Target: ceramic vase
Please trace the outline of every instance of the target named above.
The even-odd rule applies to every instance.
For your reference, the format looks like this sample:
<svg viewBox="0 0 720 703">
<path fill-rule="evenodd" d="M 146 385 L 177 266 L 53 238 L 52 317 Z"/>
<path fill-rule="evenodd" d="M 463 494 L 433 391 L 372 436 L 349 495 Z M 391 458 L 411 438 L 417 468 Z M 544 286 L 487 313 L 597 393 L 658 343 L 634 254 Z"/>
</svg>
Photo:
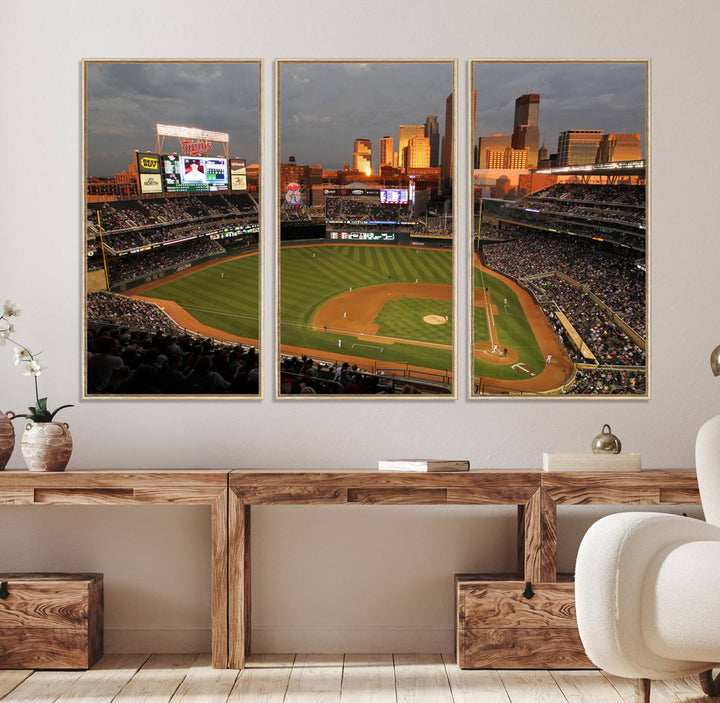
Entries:
<svg viewBox="0 0 720 703">
<path fill-rule="evenodd" d="M 15 440 L 15 432 L 11 420 L 16 416 L 11 410 L 4 413 L 0 412 L 0 470 L 4 470 L 9 460 L 14 448 Z"/>
<path fill-rule="evenodd" d="M 27 422 L 21 441 L 22 454 L 29 471 L 62 471 L 66 468 L 72 452 L 73 444 L 68 424 L 56 422 L 43 423 Z"/>
</svg>

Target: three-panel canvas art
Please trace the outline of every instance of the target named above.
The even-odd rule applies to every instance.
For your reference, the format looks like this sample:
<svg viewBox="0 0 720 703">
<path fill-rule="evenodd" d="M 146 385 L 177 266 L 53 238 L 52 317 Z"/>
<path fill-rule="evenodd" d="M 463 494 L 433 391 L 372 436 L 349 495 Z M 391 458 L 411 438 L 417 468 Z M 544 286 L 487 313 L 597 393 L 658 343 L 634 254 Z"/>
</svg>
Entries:
<svg viewBox="0 0 720 703">
<path fill-rule="evenodd" d="M 472 61 L 465 80 L 453 60 L 281 60 L 275 64 L 275 105 L 262 105 L 263 67 L 261 61 L 84 61 L 85 206 L 84 259 L 85 398 L 260 398 L 266 374 L 277 399 L 333 398 L 455 399 L 460 385 L 474 398 L 649 398 L 647 245 L 648 61 Z M 275 115 L 275 135 L 263 134 L 267 109 Z M 458 275 L 468 281 L 468 297 L 458 295 Z M 274 142 L 274 159 L 264 156 L 262 142 Z M 458 378 L 458 357 L 465 359 L 466 378 Z M 263 269 L 276 285 L 263 285 Z"/>
</svg>

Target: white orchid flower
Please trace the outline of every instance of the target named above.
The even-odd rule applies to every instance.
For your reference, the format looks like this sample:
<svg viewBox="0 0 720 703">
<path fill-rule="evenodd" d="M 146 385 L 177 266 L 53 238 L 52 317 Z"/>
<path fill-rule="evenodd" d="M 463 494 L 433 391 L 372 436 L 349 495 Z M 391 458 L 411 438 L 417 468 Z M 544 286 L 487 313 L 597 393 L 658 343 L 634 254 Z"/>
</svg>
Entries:
<svg viewBox="0 0 720 703">
<path fill-rule="evenodd" d="M 26 369 L 23 373 L 24 375 L 37 377 L 37 376 L 41 375 L 42 371 L 45 367 L 41 363 L 34 359 L 26 363 Z"/>
<path fill-rule="evenodd" d="M 20 363 L 29 362 L 32 360 L 33 356 L 30 351 L 23 347 L 15 347 L 14 352 L 14 363 L 17 367 Z"/>
<path fill-rule="evenodd" d="M 17 316 L 21 314 L 20 308 L 9 300 L 6 300 L 3 307 L 3 316 L 8 318 Z"/>
</svg>

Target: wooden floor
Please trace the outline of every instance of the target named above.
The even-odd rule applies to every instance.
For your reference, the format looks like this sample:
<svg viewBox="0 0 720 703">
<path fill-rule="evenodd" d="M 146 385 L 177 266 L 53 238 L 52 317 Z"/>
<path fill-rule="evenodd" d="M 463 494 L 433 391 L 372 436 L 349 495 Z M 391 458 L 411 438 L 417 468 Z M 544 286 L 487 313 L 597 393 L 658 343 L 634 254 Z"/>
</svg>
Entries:
<svg viewBox="0 0 720 703">
<path fill-rule="evenodd" d="M 0 700 L 4 703 L 45 703 L 67 701 L 141 703 L 219 703 L 243 701 L 269 703 L 327 702 L 358 703 L 633 703 L 633 682 L 594 671 L 541 671 L 495 670 L 461 671 L 451 655 L 405 654 L 258 655 L 253 657 L 244 671 L 211 669 L 209 655 L 120 655 L 104 656 L 91 670 L 80 672 L 36 671 L 0 671 Z M 652 703 L 671 703 L 714 700 L 704 698 L 696 678 L 653 683 Z"/>
</svg>

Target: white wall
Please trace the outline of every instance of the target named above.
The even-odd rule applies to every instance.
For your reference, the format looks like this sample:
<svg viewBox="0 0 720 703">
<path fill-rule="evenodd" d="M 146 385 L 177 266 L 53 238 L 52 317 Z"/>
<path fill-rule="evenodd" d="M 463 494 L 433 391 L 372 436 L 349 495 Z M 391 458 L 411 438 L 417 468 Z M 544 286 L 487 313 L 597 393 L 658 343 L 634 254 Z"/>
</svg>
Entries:
<svg viewBox="0 0 720 703">
<path fill-rule="evenodd" d="M 692 467 L 694 435 L 702 422 L 717 412 L 720 390 L 707 369 L 709 352 L 720 341 L 717 204 L 718 45 L 715 37 L 720 7 L 714 0 L 606 0 L 599 2 L 516 0 L 510 3 L 452 0 L 237 2 L 50 0 L 2 1 L 3 39 L 0 43 L 0 150 L 3 165 L 0 192 L 0 301 L 10 297 L 24 308 L 17 337 L 43 351 L 49 367 L 40 382 L 51 403 L 76 403 L 64 416 L 72 428 L 76 448 L 71 467 L 373 467 L 381 455 L 448 455 L 468 457 L 475 467 L 538 467 L 542 450 L 581 451 L 607 421 L 629 451 L 641 452 L 647 467 Z M 265 373 L 265 399 L 259 402 L 80 402 L 82 184 L 81 171 L 81 58 L 264 58 L 264 162 L 274 163 L 274 58 L 345 57 L 459 58 L 459 192 L 467 184 L 467 61 L 472 58 L 649 58 L 652 62 L 652 401 L 468 401 L 464 382 L 456 402 L 280 402 L 273 400 L 272 373 Z M 264 649 L 437 649 L 450 646 L 453 572 L 512 569 L 514 514 L 509 508 L 285 508 L 256 509 L 253 542 L 256 645 Z M 14 507 L 0 510 L 0 570 L 97 570 L 105 572 L 108 649 L 166 649 L 208 645 L 209 535 L 205 508 Z M 19 409 L 32 400 L 31 382 L 11 366 L 9 349 L 0 349 L 0 407 Z M 266 217 L 264 345 L 267 371 L 274 338 L 274 222 Z M 575 510 L 561 515 L 561 566 L 571 570 L 575 547 L 593 512 Z M 466 340 L 467 266 L 463 248 L 458 259 L 459 339 Z M 459 238 L 466 230 L 467 206 L 459 199 Z M 459 355 L 458 378 L 469 372 L 463 343 Z M 54 166 L 48 181 L 39 182 L 36 165 Z M 272 168 L 265 168 L 265 192 L 272 190 Z M 23 466 L 17 450 L 10 466 Z"/>
</svg>

